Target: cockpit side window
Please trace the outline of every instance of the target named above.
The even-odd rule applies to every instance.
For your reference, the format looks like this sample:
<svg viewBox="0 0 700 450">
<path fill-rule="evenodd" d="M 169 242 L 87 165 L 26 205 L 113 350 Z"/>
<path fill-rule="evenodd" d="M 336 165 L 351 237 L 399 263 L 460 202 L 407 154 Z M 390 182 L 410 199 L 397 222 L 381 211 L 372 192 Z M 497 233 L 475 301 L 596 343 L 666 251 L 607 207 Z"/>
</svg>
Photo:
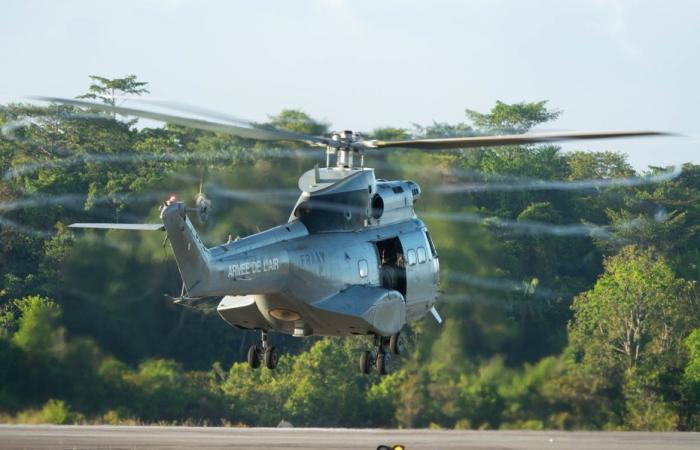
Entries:
<svg viewBox="0 0 700 450">
<path fill-rule="evenodd" d="M 431 251 L 433 258 L 438 258 L 438 255 L 436 249 L 432 240 L 430 234 L 427 230 L 424 230 L 425 235 Z"/>
</svg>

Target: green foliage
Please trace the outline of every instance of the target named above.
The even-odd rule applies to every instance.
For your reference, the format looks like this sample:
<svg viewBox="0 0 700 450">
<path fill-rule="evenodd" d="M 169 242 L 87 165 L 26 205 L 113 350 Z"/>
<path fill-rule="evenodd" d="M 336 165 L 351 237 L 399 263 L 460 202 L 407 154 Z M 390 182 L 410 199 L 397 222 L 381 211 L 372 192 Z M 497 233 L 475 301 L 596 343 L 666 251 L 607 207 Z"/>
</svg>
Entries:
<svg viewBox="0 0 700 450">
<path fill-rule="evenodd" d="M 366 380 L 356 369 L 356 362 L 359 352 L 353 352 L 349 344 L 354 341 L 348 339 L 344 343 L 334 339 L 326 339 L 314 344 L 309 351 L 298 356 L 294 361 L 289 381 L 294 380 L 294 385 L 284 405 L 284 409 L 292 423 L 301 425 L 340 426 L 347 423 L 362 424 L 367 417 L 371 418 L 373 413 L 367 411 L 365 404 L 364 391 Z M 345 405 L 339 409 L 337 405 Z"/>
<path fill-rule="evenodd" d="M 270 117 L 269 124 L 276 128 L 309 135 L 318 135 L 328 133 L 328 124 L 323 123 L 315 120 L 301 110 L 291 109 L 285 109 L 277 115 Z"/>
<path fill-rule="evenodd" d="M 43 423 L 60 425 L 76 423 L 82 421 L 82 415 L 71 411 L 67 404 L 61 400 L 50 399 L 43 407 L 40 412 L 41 423 Z"/>
<path fill-rule="evenodd" d="M 149 83 L 137 81 L 136 75 L 128 75 L 122 78 L 117 78 L 111 79 L 100 76 L 90 75 L 90 79 L 94 82 L 89 87 L 88 93 L 79 96 L 76 98 L 87 99 L 98 99 L 107 104 L 114 106 L 118 96 L 129 95 L 139 95 L 150 92 L 144 87 Z"/>
<path fill-rule="evenodd" d="M 685 414 L 680 417 L 682 429 L 698 429 L 700 426 L 700 328 L 695 328 L 685 340 L 684 344 L 689 354 L 687 364 L 683 370 L 682 381 L 683 385 L 682 390 L 682 397 L 680 403 Z"/>
<path fill-rule="evenodd" d="M 18 330 L 12 335 L 12 340 L 15 345 L 27 353 L 39 357 L 45 357 L 62 351 L 64 343 L 63 330 L 57 326 L 59 320 L 61 316 L 61 308 L 54 302 L 49 299 L 36 296 L 30 296 L 14 302 L 14 307 L 19 311 Z"/>
<path fill-rule="evenodd" d="M 697 302 L 693 292 L 693 284 L 677 278 L 663 257 L 655 256 L 653 250 L 629 246 L 623 248 L 620 253 L 606 260 L 604 273 L 591 291 L 581 294 L 575 299 L 572 307 L 575 315 L 571 328 L 571 343 L 578 351 L 583 365 L 594 371 L 619 374 L 623 371 L 630 373 L 636 368 L 653 373 L 676 366 L 681 357 L 682 341 L 696 323 Z"/>
<path fill-rule="evenodd" d="M 610 152 L 599 152 L 595 153 L 579 151 L 568 153 L 567 164 L 569 172 L 569 178 L 573 180 L 588 179 L 609 179 L 629 177 L 634 175 L 634 171 L 630 164 L 626 161 L 626 157 L 622 154 Z"/>
<path fill-rule="evenodd" d="M 463 123 L 454 124 L 433 121 L 432 125 L 422 126 L 418 124 L 413 124 L 413 134 L 415 137 L 426 138 L 451 137 L 468 136 L 474 134 L 474 131 L 471 126 Z"/>
<path fill-rule="evenodd" d="M 402 128 L 388 127 L 383 127 L 379 128 L 375 128 L 371 133 L 372 138 L 380 140 L 401 140 L 411 138 L 408 130 Z"/>
<path fill-rule="evenodd" d="M 483 114 L 469 109 L 465 110 L 468 117 L 476 127 L 484 131 L 506 133 L 524 133 L 537 125 L 555 120 L 562 113 L 559 111 L 546 109 L 546 101 L 527 103 L 524 102 L 512 104 L 497 101 L 495 105 L 488 114 Z"/>
<path fill-rule="evenodd" d="M 685 345 L 688 350 L 689 354 L 688 362 L 684 370 L 684 377 L 687 382 L 695 385 L 696 383 L 700 388 L 700 329 L 694 329 L 685 340 Z"/>
<path fill-rule="evenodd" d="M 626 406 L 617 417 L 623 427 L 634 429 L 670 430 L 679 428 L 682 417 L 688 417 L 688 405 L 676 401 L 677 396 L 682 393 L 677 374 L 685 364 L 686 355 L 682 344 L 692 329 L 698 326 L 698 305 L 693 284 L 676 277 L 665 259 L 654 254 L 654 250 L 628 246 L 606 261 L 604 273 L 591 291 L 579 295 L 572 306 L 575 316 L 570 329 L 571 344 L 576 360 L 580 361 L 577 370 L 587 372 L 608 390 L 620 389 L 618 394 Z"/>
<path fill-rule="evenodd" d="M 356 371 L 356 360 L 359 354 L 354 340 L 325 339 L 315 342 L 308 351 L 300 354 L 292 360 L 286 357 L 281 360 L 278 368 L 273 371 L 265 369 L 253 371 L 246 364 L 237 363 L 232 366 L 222 387 L 223 392 L 230 401 L 234 422 L 273 426 L 285 419 L 296 426 L 343 426 L 350 423 L 359 426 L 384 423 L 382 419 L 391 419 L 390 410 L 374 412 L 368 408 L 367 393 L 369 386 L 377 382 L 377 378 L 367 379 Z M 369 402 L 378 401 L 375 394 Z"/>
</svg>

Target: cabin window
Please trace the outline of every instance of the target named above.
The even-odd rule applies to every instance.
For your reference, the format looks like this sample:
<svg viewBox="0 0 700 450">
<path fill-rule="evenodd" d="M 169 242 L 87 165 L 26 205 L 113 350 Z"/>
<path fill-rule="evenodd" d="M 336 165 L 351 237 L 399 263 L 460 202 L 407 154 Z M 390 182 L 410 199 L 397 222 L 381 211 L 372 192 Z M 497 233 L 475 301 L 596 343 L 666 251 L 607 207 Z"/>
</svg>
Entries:
<svg viewBox="0 0 700 450">
<path fill-rule="evenodd" d="M 425 263 L 426 259 L 426 251 L 424 247 L 420 246 L 417 248 L 418 262 L 421 263 Z"/>
<path fill-rule="evenodd" d="M 413 249 L 409 249 L 407 253 L 408 263 L 408 264 L 412 266 L 416 264 L 416 253 Z"/>
<path fill-rule="evenodd" d="M 368 276 L 368 265 L 367 260 L 364 259 L 360 259 L 358 263 L 358 268 L 359 274 L 361 278 L 364 278 Z"/>
</svg>

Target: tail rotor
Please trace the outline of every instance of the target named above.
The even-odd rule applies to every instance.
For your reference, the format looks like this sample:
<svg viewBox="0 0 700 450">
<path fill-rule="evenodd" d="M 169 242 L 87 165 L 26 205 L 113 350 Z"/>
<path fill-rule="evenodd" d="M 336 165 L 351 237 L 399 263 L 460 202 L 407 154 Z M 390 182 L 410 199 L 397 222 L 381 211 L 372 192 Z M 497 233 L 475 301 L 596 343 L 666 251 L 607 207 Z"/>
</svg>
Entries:
<svg viewBox="0 0 700 450">
<path fill-rule="evenodd" d="M 197 196 L 195 201 L 196 205 L 195 209 L 200 223 L 204 224 L 207 220 L 211 209 L 211 200 L 207 198 L 203 190 L 203 176 L 200 182 L 199 192 Z"/>
</svg>

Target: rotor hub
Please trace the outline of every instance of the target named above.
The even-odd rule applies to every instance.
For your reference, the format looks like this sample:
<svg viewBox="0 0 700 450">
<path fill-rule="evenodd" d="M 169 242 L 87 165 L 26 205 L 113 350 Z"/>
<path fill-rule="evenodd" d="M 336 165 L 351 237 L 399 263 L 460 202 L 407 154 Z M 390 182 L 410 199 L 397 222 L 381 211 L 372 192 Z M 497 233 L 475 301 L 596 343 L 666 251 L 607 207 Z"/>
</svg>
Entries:
<svg viewBox="0 0 700 450">
<path fill-rule="evenodd" d="M 355 163 L 355 155 L 360 155 L 360 169 L 364 164 L 364 156 L 361 145 L 357 145 L 362 139 L 362 134 L 348 130 L 332 132 L 331 139 L 333 145 L 327 145 L 327 152 L 326 167 L 330 169 L 330 156 L 335 154 L 336 158 L 336 167 L 341 168 L 356 168 Z"/>
</svg>

